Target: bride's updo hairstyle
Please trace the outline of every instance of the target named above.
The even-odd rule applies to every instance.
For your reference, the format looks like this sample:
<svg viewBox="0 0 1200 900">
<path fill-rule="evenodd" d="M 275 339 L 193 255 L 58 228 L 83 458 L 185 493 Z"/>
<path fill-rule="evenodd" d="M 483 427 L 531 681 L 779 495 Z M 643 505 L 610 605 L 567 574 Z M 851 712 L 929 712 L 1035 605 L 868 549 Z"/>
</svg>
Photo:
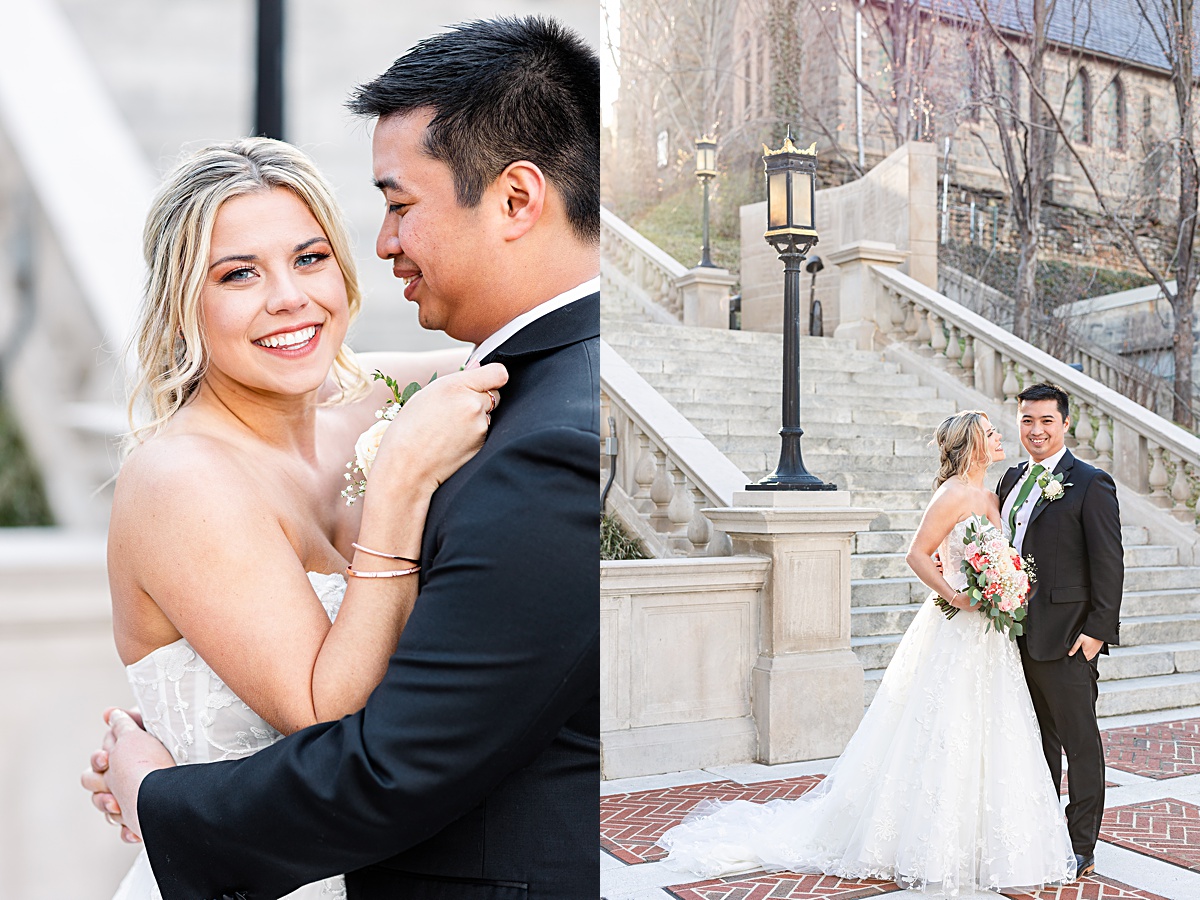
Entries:
<svg viewBox="0 0 1200 900">
<path fill-rule="evenodd" d="M 149 271 L 129 347 L 139 363 L 128 403 L 132 444 L 140 442 L 160 431 L 194 394 L 206 372 L 209 358 L 207 340 L 200 323 L 200 297 L 207 273 L 212 233 L 220 207 L 231 198 L 278 188 L 288 189 L 304 203 L 328 238 L 345 283 L 351 322 L 361 307 L 361 294 L 345 221 L 330 188 L 308 156 L 290 144 L 268 138 L 248 138 L 208 146 L 181 162 L 166 178 L 156 194 L 144 227 L 143 252 Z M 338 400 L 359 396 L 368 387 L 347 346 L 340 347 L 332 372 L 341 392 Z M 139 425 L 134 416 L 149 418 Z"/>
<path fill-rule="evenodd" d="M 977 410 L 967 410 L 948 417 L 937 427 L 934 440 L 939 450 L 939 469 L 933 483 L 934 491 L 952 477 L 965 475 L 974 465 L 987 464 L 989 458 L 984 423 L 987 414 Z"/>
</svg>

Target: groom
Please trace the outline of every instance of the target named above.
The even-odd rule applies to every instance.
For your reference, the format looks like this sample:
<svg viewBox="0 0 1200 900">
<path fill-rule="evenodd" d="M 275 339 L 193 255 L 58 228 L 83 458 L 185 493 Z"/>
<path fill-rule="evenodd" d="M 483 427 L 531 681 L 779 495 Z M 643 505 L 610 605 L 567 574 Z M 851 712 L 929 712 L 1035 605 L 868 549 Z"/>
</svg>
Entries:
<svg viewBox="0 0 1200 900">
<path fill-rule="evenodd" d="M 1063 443 L 1070 424 L 1068 395 L 1057 385 L 1039 382 L 1018 394 L 1020 440 L 1033 461 L 1009 468 L 997 486 L 1003 520 L 1017 550 L 1034 558 L 1037 575 L 1029 601 L 1024 635 L 1017 639 L 1055 790 L 1059 789 L 1062 771 L 1061 756 L 1065 750 L 1069 767 L 1068 828 L 1076 857 L 1077 877 L 1091 874 L 1104 806 L 1104 755 L 1096 717 L 1098 653 L 1108 653 L 1107 645 L 1118 643 L 1124 568 L 1118 502 L 1112 476 L 1074 457 Z"/>
<path fill-rule="evenodd" d="M 597 56 L 575 36 L 549 20 L 508 18 L 470 23 L 423 41 L 350 100 L 352 111 L 377 119 L 372 148 L 374 176 L 387 205 L 376 247 L 419 308 L 420 323 L 477 345 L 473 359 L 504 362 L 510 377 L 483 450 L 436 491 L 421 548 L 421 594 L 383 680 L 360 713 L 303 730 L 244 760 L 172 768 L 166 750 L 120 712 L 86 782 L 98 806 L 115 795 L 126 825 L 141 833 L 164 900 L 271 898 L 343 871 L 351 899 L 492 900 L 598 897 L 599 660 L 598 590 L 599 78 Z"/>
</svg>

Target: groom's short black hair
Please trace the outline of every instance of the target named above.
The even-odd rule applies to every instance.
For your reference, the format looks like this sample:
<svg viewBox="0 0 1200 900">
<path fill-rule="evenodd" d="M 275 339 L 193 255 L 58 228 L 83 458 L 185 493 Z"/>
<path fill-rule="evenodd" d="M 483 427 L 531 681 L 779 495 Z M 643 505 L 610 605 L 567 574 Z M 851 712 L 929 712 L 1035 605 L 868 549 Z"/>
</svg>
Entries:
<svg viewBox="0 0 1200 900">
<path fill-rule="evenodd" d="M 1064 423 L 1069 419 L 1069 396 L 1062 388 L 1055 384 L 1043 381 L 1029 386 L 1017 395 L 1017 401 L 1022 402 L 1052 400 L 1056 401 L 1057 408 Z"/>
<path fill-rule="evenodd" d="M 574 233 L 585 242 L 599 241 L 599 68 L 597 56 L 580 37 L 553 19 L 531 16 L 479 20 L 456 25 L 446 32 L 423 39 L 379 77 L 355 90 L 346 106 L 357 115 L 383 118 L 431 108 L 435 113 L 426 133 L 426 151 L 434 158 L 446 163 L 453 173 L 458 203 L 466 208 L 478 205 L 487 186 L 512 162 L 525 159 L 537 165 L 562 196 Z"/>
</svg>

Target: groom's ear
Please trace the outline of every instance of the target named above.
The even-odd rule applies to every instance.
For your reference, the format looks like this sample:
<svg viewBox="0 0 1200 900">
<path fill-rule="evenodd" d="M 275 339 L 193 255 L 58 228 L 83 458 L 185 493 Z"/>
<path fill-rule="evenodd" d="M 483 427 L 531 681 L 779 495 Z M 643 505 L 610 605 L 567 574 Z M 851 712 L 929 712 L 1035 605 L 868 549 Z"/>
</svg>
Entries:
<svg viewBox="0 0 1200 900">
<path fill-rule="evenodd" d="M 502 205 L 502 215 L 501 236 L 506 240 L 515 240 L 524 236 L 542 216 L 547 198 L 547 182 L 545 176 L 536 165 L 529 161 L 519 160 L 507 166 L 493 184 L 498 193 L 497 198 Z"/>
</svg>

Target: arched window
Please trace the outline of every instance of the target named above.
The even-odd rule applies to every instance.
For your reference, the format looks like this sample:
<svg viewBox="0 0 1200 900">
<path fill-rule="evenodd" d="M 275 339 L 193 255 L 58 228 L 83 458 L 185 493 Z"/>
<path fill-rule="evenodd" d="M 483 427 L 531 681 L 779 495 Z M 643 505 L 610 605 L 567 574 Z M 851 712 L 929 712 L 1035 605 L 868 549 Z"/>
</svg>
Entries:
<svg viewBox="0 0 1200 900">
<path fill-rule="evenodd" d="M 1126 113 L 1125 94 L 1122 82 L 1119 77 L 1114 77 L 1107 87 L 1102 98 L 1101 108 L 1104 116 L 1103 127 L 1107 140 L 1108 146 L 1119 151 L 1124 151 L 1126 144 Z"/>
<path fill-rule="evenodd" d="M 1020 72 L 1018 64 L 1012 54 L 1006 51 L 997 62 L 995 73 L 996 77 L 996 89 L 997 95 L 995 102 L 1012 114 L 1019 115 L 1020 107 L 1019 97 L 1020 89 Z"/>
<path fill-rule="evenodd" d="M 1068 89 L 1065 115 L 1069 138 L 1081 144 L 1092 144 L 1092 93 L 1091 80 L 1086 70 L 1081 68 L 1073 79 Z"/>
<path fill-rule="evenodd" d="M 1153 126 L 1153 102 L 1151 94 L 1148 92 L 1143 95 L 1142 112 L 1142 127 L 1144 132 L 1149 132 Z"/>
</svg>

